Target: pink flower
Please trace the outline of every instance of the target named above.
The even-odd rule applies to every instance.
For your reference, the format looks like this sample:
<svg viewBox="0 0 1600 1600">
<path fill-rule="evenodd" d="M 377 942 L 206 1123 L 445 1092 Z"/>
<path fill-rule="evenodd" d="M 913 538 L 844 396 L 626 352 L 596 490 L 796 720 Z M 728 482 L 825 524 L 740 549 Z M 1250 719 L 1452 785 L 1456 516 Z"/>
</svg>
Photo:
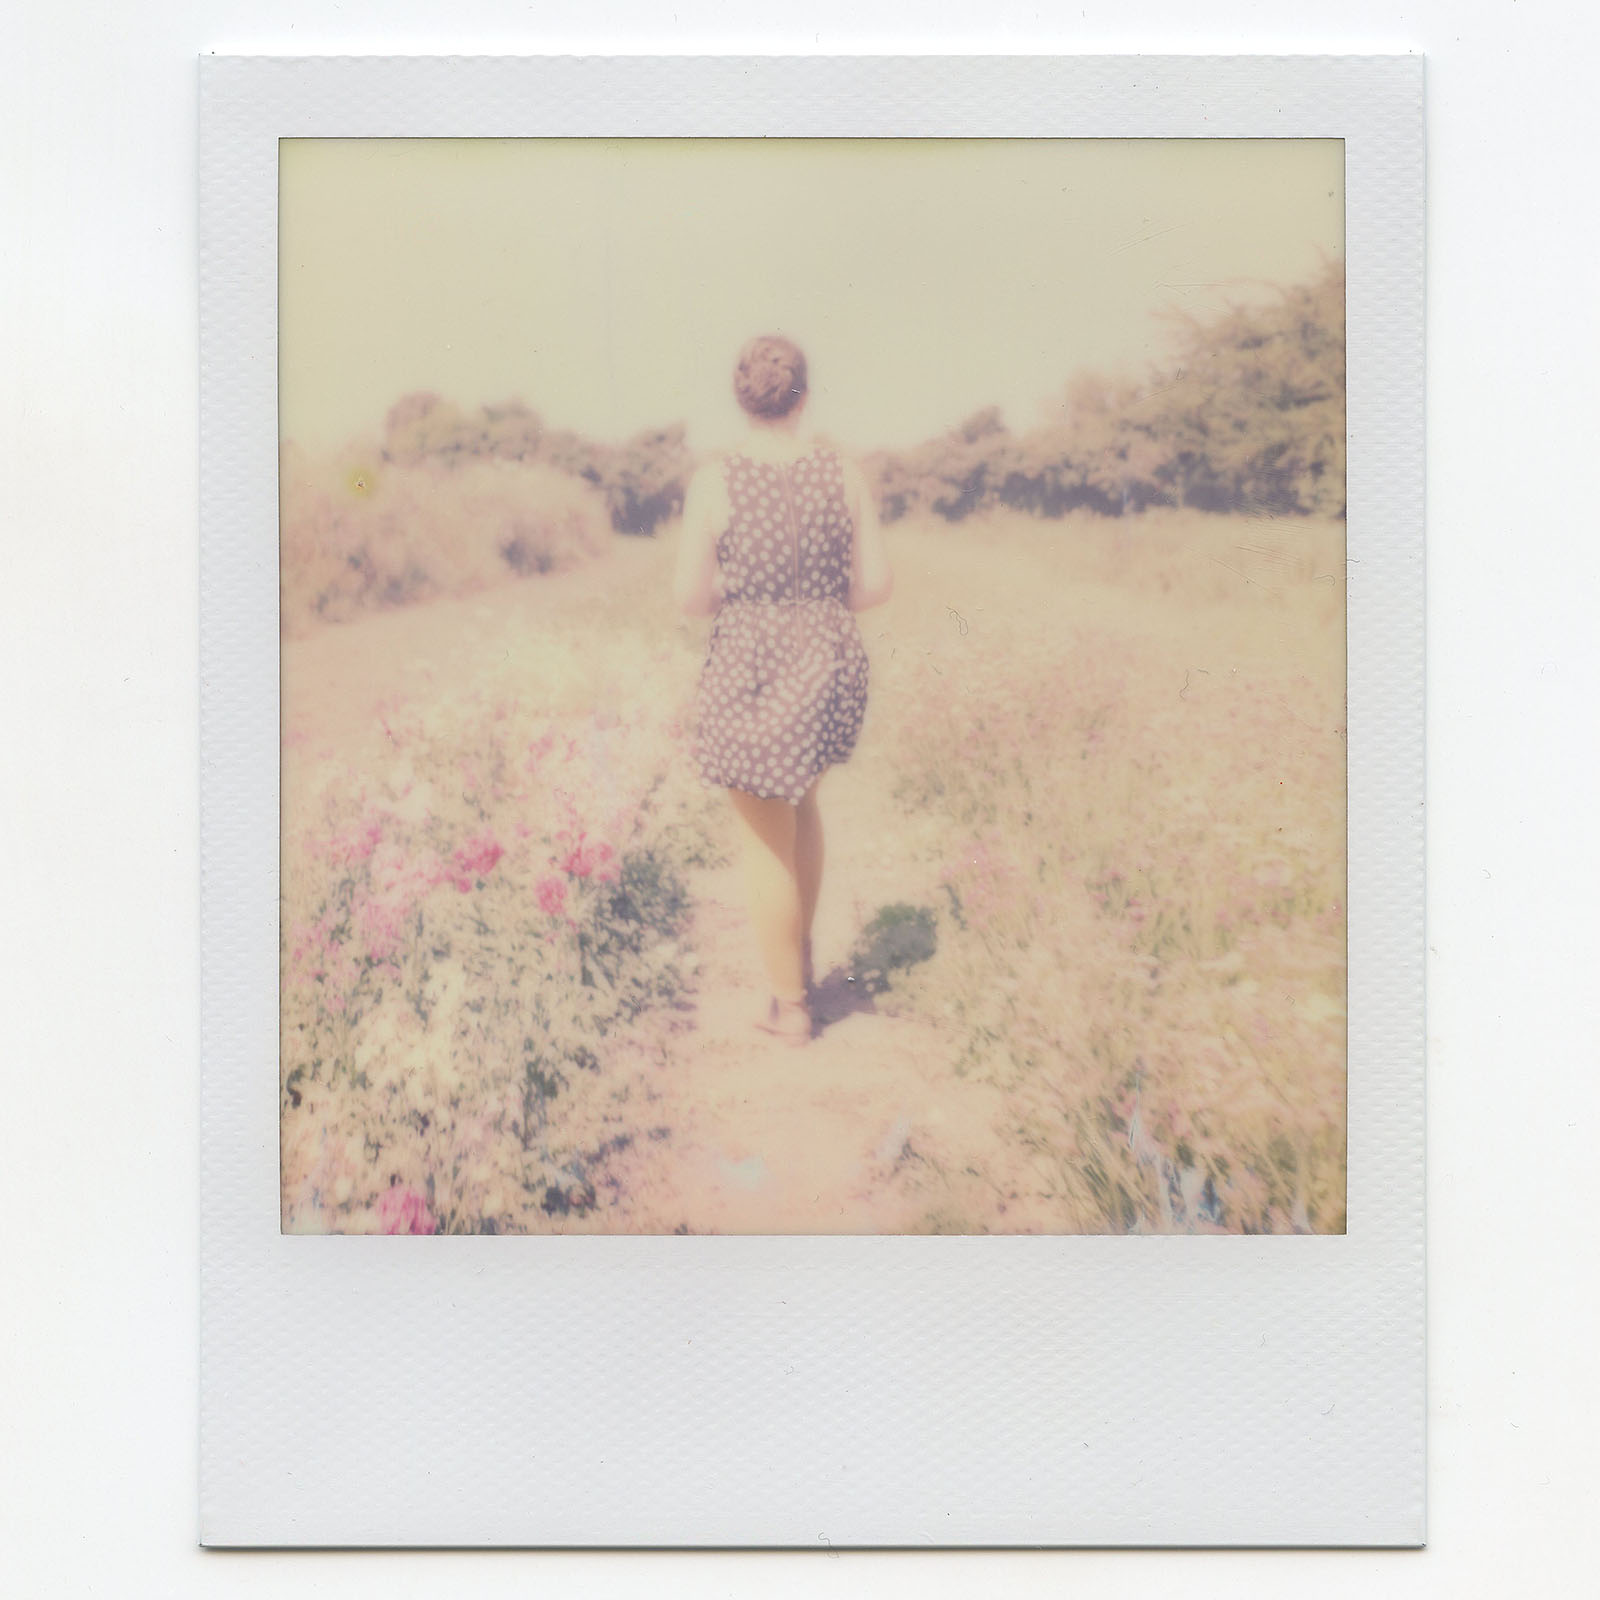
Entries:
<svg viewBox="0 0 1600 1600">
<path fill-rule="evenodd" d="M 373 887 L 380 894 L 407 908 L 412 908 L 437 886 L 451 877 L 451 871 L 431 850 L 412 858 L 397 850 L 375 862 L 372 874 Z"/>
<path fill-rule="evenodd" d="M 549 915 L 559 915 L 563 909 L 567 893 L 567 886 L 559 877 L 547 876 L 536 885 L 536 896 L 541 909 Z"/>
<path fill-rule="evenodd" d="M 434 1234 L 438 1222 L 432 1215 L 422 1194 L 410 1185 L 394 1184 L 383 1192 L 375 1208 L 384 1234 Z"/>
<path fill-rule="evenodd" d="M 588 844 L 584 834 L 580 832 L 577 842 L 563 859 L 560 865 L 563 871 L 574 877 L 585 878 L 608 865 L 612 860 L 614 853 L 610 845 L 603 842 Z M 601 870 L 600 876 L 604 878 L 615 875 Z"/>
<path fill-rule="evenodd" d="M 473 878 L 486 876 L 505 853 L 491 831 L 487 829 L 468 840 L 453 853 L 448 875 L 459 892 L 468 892 L 473 886 Z"/>
<path fill-rule="evenodd" d="M 389 957 L 401 944 L 405 930 L 406 906 L 391 900 L 369 898 L 360 902 L 356 909 L 356 922 L 368 952 L 375 960 L 382 961 Z"/>
<path fill-rule="evenodd" d="M 328 859 L 337 865 L 350 866 L 369 859 L 383 835 L 383 823 L 380 817 L 372 817 L 344 834 L 335 836 L 326 842 L 325 851 Z"/>
<path fill-rule="evenodd" d="M 491 871 L 504 852 L 491 830 L 485 830 L 467 841 L 455 851 L 453 860 L 460 869 L 482 875 Z"/>
</svg>

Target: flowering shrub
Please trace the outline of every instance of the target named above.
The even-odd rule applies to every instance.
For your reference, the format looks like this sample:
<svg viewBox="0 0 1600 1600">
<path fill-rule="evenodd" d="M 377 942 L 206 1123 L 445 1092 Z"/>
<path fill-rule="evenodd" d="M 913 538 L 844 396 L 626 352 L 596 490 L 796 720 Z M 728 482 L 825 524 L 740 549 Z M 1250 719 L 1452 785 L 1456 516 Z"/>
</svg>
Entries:
<svg viewBox="0 0 1600 1600">
<path fill-rule="evenodd" d="M 469 693 L 388 700 L 377 716 L 370 744 L 317 753 L 301 745 L 286 780 L 283 860 L 282 1155 L 284 1227 L 292 1231 L 511 1231 L 594 1203 L 584 1155 L 605 1121 L 617 1052 L 643 1048 L 689 980 L 694 960 L 684 943 L 684 866 L 708 855 L 707 798 L 682 764 L 672 725 L 671 661 L 627 633 L 595 642 L 576 631 L 536 641 L 544 694 L 526 696 L 526 664 L 511 653 L 498 675 L 480 675 Z M 581 683 L 589 710 L 577 715 L 557 688 Z"/>
<path fill-rule="evenodd" d="M 382 1193 L 375 1209 L 383 1233 L 432 1234 L 438 1225 L 423 1197 L 416 1189 L 396 1182 Z"/>
</svg>

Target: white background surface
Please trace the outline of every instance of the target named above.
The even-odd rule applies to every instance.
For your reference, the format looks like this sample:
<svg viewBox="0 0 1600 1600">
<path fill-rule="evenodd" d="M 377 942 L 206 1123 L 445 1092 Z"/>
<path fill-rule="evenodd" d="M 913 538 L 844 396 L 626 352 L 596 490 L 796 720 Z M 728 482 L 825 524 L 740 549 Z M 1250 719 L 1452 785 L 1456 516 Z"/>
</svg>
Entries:
<svg viewBox="0 0 1600 1600">
<path fill-rule="evenodd" d="M 202 967 L 201 1536 L 206 1546 L 638 1546 L 1415 1545 L 1423 1535 L 1422 1012 L 1422 181 L 1420 61 L 1383 58 L 818 58 L 205 58 L 201 102 Z M 564 136 L 622 130 L 636 135 L 855 134 L 1344 136 L 1351 438 L 1349 561 L 1349 1234 L 1326 1239 L 777 1237 L 436 1239 L 399 1248 L 352 1235 L 308 1242 L 278 1231 L 279 775 L 277 492 L 278 140 L 286 134 Z"/>
<path fill-rule="evenodd" d="M 1595 585 L 1592 490 L 1578 498 L 1597 427 L 1596 226 L 1587 175 L 1598 131 L 1589 69 L 1599 29 L 1573 4 L 1300 5 L 1292 23 L 1268 6 L 1135 3 L 1038 13 L 1026 4 L 924 5 L 913 31 L 885 0 L 813 7 L 786 29 L 757 6 L 610 7 L 604 32 L 576 6 L 435 6 L 93 5 L 76 0 L 9 13 L 0 27 L 0 518 L 6 561 L 0 652 L 10 687 L 0 714 L 0 871 L 7 911 L 0 923 L 0 1183 L 5 1317 L 0 1329 L 0 1587 L 19 1594 L 395 1593 L 786 1594 L 1106 1593 L 1143 1582 L 1201 1595 L 1589 1593 L 1595 1580 L 1596 1400 L 1589 1147 L 1595 1131 L 1594 842 L 1587 823 L 1597 667 L 1586 638 Z M 203 1554 L 195 1549 L 196 823 L 194 55 L 205 49 L 270 53 L 508 51 L 985 53 L 1425 50 L 1430 59 L 1430 1089 L 1431 1549 L 1418 1553 Z"/>
</svg>

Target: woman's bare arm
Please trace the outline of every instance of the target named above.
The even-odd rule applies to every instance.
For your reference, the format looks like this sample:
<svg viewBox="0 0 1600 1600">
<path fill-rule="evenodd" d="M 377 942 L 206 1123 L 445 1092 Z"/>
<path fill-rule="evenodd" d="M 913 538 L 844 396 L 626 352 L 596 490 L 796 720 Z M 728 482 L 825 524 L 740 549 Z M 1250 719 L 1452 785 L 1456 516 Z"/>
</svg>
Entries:
<svg viewBox="0 0 1600 1600">
<path fill-rule="evenodd" d="M 860 611 L 882 604 L 890 598 L 893 590 L 893 575 L 889 565 L 874 494 L 861 471 L 852 461 L 844 464 L 845 491 L 855 528 L 849 610 Z"/>
<path fill-rule="evenodd" d="M 725 490 L 718 462 L 710 462 L 693 475 L 686 491 L 674 585 L 675 598 L 680 609 L 690 616 L 706 617 L 714 614 L 718 607 L 716 540 L 726 523 Z"/>
</svg>

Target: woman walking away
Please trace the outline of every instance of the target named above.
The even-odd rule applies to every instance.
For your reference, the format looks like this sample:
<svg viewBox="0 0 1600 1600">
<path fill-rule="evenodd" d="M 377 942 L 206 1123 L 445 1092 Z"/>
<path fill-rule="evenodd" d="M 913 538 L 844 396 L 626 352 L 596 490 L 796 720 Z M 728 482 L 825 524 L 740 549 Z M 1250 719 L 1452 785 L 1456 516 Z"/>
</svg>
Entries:
<svg viewBox="0 0 1600 1600">
<path fill-rule="evenodd" d="M 868 660 L 852 613 L 887 601 L 893 585 L 873 500 L 858 466 L 800 429 L 807 396 L 806 360 L 788 339 L 763 335 L 745 345 L 734 371 L 734 391 L 751 425 L 741 446 L 697 470 L 687 490 L 676 586 L 678 603 L 688 614 L 715 618 L 697 695 L 695 753 L 703 782 L 726 789 L 738 821 L 752 924 L 772 991 L 757 1025 L 796 1045 L 810 1039 L 811 934 L 823 869 L 823 833 L 816 792 L 825 771 L 850 758 L 865 714 Z"/>
</svg>

